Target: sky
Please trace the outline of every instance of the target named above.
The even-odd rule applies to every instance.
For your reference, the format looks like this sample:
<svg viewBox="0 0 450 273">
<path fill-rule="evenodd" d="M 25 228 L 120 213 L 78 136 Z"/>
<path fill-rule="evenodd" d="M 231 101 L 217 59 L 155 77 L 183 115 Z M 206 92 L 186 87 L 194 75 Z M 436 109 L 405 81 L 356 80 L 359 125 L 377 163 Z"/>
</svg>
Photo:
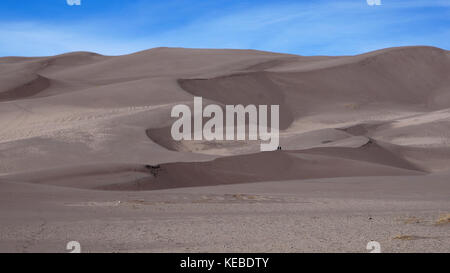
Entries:
<svg viewBox="0 0 450 273">
<path fill-rule="evenodd" d="M 219 48 L 252 49 L 306 55 L 353 55 L 388 47 L 414 45 L 425 45 L 434 46 L 450 50 L 450 0 L 249 0 L 106 0 L 0 0 L 0 56 L 48 56 L 74 51 L 88 51 L 108 55 L 121 55 L 156 47 Z M 81 1 L 80 5 L 71 5 L 67 2 Z M 377 1 L 381 1 L 381 5 L 368 5 Z"/>
</svg>

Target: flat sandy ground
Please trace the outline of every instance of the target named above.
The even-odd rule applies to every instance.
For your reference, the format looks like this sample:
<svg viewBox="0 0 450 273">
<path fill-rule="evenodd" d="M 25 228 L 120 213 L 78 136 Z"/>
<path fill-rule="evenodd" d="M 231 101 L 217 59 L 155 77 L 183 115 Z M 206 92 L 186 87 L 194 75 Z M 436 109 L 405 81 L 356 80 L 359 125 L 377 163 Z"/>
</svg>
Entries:
<svg viewBox="0 0 450 273">
<path fill-rule="evenodd" d="M 402 47 L 381 50 L 360 55 L 335 57 L 317 56 L 309 57 L 248 50 L 222 50 L 158 48 L 122 56 L 106 56 L 85 52 L 76 52 L 55 56 L 32 58 L 9 57 L 0 59 L 0 252 L 67 252 L 66 245 L 69 241 L 79 241 L 83 252 L 368 252 L 365 245 L 372 240 L 380 242 L 382 252 L 450 252 L 450 55 L 448 51 L 431 47 Z M 170 134 L 170 111 L 176 103 L 192 106 L 194 96 L 203 96 L 204 104 L 233 105 L 280 105 L 280 151 L 261 152 L 259 141 L 174 141 Z"/>
<path fill-rule="evenodd" d="M 0 215 L 1 224 L 0 231 L 0 252 L 66 252 L 66 244 L 70 241 L 79 241 L 83 252 L 368 252 L 365 245 L 372 240 L 379 241 L 382 252 L 450 252 L 450 237 L 448 224 L 441 219 L 450 210 L 448 178 L 437 176 L 424 180 L 411 177 L 376 179 L 354 178 L 272 182 L 226 186 L 191 188 L 150 192 L 100 192 L 61 188 L 52 186 L 40 187 L 25 184 L 1 185 L 1 207 L 8 206 L 8 210 L 3 209 Z M 38 204 L 29 200 L 42 199 Z"/>
</svg>

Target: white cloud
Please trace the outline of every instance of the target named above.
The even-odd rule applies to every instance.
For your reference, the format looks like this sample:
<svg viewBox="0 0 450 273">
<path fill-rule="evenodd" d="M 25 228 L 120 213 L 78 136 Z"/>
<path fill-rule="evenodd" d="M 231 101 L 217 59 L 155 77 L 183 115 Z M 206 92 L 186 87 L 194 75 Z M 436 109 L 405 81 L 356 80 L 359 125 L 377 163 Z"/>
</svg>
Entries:
<svg viewBox="0 0 450 273">
<path fill-rule="evenodd" d="M 81 5 L 81 0 L 67 0 L 67 4 L 71 6 L 75 5 L 79 5 L 77 6 Z"/>
<path fill-rule="evenodd" d="M 366 0 L 368 5 L 371 6 L 377 5 L 377 6 L 381 5 L 381 0 Z"/>
</svg>

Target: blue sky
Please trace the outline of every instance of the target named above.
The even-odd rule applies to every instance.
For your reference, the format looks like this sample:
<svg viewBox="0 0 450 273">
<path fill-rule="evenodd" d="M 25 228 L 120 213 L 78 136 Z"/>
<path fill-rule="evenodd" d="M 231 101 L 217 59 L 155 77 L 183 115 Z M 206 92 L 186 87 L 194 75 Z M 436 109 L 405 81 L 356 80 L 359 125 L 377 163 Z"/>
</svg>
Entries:
<svg viewBox="0 0 450 273">
<path fill-rule="evenodd" d="M 352 55 L 387 47 L 409 45 L 430 45 L 450 50 L 450 0 L 381 0 L 382 5 L 369 6 L 365 0 L 334 0 L 330 1 L 276 0 L 168 0 L 164 1 L 140 0 L 81 0 L 81 6 L 69 6 L 65 0 L 0 0 L 0 56 L 35 56 L 52 55 L 72 51 L 90 51 L 108 55 L 119 55 L 162 46 L 200 48 L 227 48 L 254 49 L 308 55 Z"/>
</svg>

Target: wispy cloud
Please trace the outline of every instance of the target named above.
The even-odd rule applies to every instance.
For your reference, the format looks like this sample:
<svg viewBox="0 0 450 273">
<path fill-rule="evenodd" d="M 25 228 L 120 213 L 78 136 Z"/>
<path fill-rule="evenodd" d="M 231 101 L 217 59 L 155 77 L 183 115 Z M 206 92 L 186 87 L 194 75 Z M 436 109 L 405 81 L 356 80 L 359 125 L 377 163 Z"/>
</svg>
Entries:
<svg viewBox="0 0 450 273">
<path fill-rule="evenodd" d="M 265 2 L 258 6 L 247 4 L 225 9 L 203 7 L 200 13 L 193 7 L 187 7 L 186 10 L 173 11 L 173 3 L 157 5 L 142 1 L 127 8 L 126 14 L 115 13 L 109 16 L 98 17 L 90 16 L 82 21 L 66 20 L 57 24 L 43 20 L 0 21 L 0 55 L 50 55 L 71 51 L 92 51 L 110 55 L 124 54 L 159 46 L 199 47 L 204 48 L 247 48 L 294 53 L 306 55 L 326 55 L 355 54 L 383 47 L 418 44 L 432 45 L 446 48 L 450 48 L 448 36 L 450 25 L 450 1 L 416 1 L 384 0 L 382 6 L 368 6 L 365 0 L 357 1 L 343 1 Z M 164 13 L 171 13 L 168 17 L 164 18 Z"/>
<path fill-rule="evenodd" d="M 138 39 L 122 39 L 119 37 L 112 37 L 95 32 L 86 30 L 79 26 L 53 26 L 44 24 L 27 22 L 19 23 L 0 23 L 0 35 L 3 41 L 0 45 L 0 50 L 3 56 L 19 55 L 24 56 L 38 56 L 53 55 L 73 51 L 87 51 L 98 52 L 107 55 L 116 55 L 125 54 L 157 46 L 149 41 L 141 41 Z"/>
</svg>

